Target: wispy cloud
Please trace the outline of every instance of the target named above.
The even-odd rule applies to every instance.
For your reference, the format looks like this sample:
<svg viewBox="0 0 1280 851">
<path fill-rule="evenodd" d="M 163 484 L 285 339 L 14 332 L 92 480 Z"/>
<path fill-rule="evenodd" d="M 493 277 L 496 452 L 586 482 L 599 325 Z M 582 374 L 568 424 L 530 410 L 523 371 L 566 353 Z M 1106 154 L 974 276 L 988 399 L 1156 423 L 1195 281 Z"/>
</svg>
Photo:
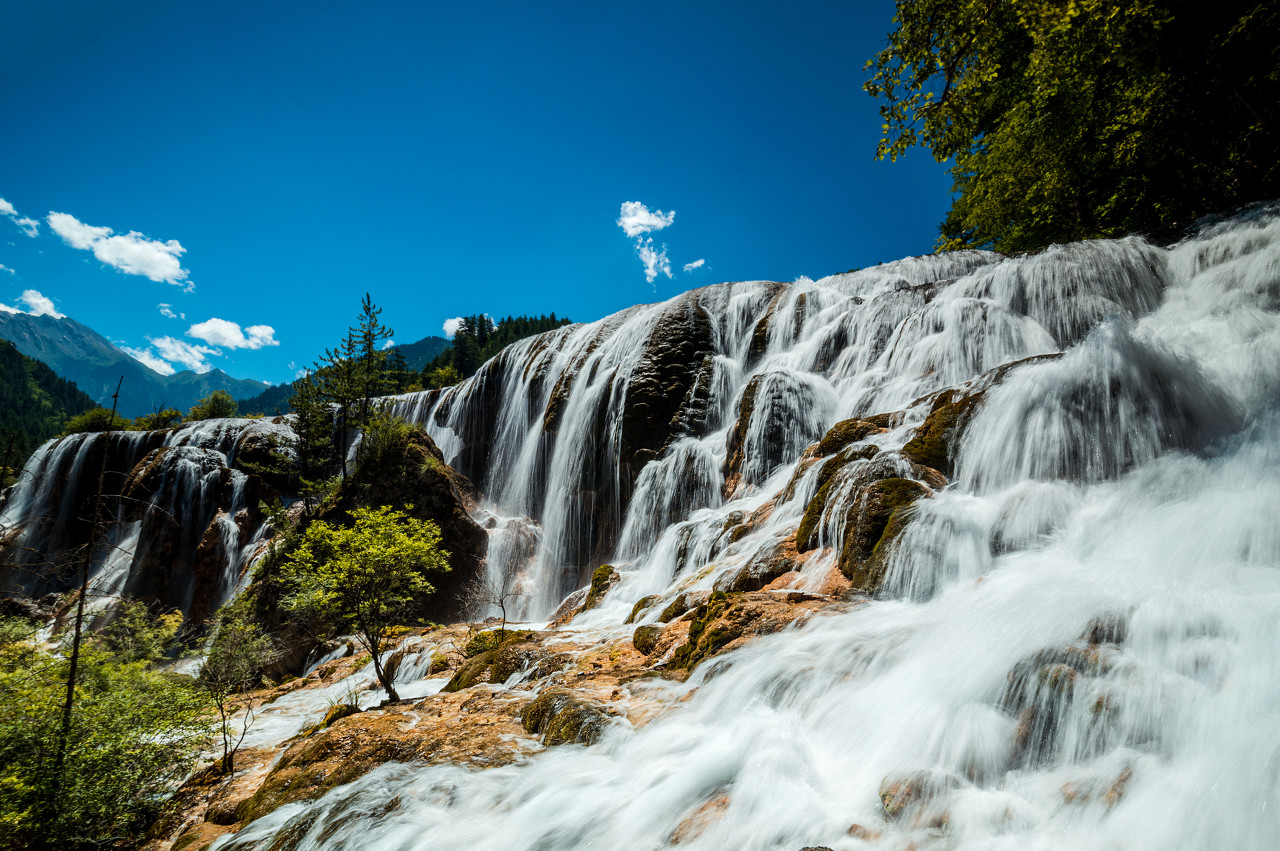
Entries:
<svg viewBox="0 0 1280 851">
<path fill-rule="evenodd" d="M 684 272 L 688 273 L 705 265 L 705 258 L 684 264 L 683 269 Z"/>
<path fill-rule="evenodd" d="M 659 250 L 652 238 L 644 235 L 662 230 L 672 225 L 676 214 L 674 210 L 665 213 L 660 210 L 650 211 L 644 203 L 634 201 L 621 203 L 620 215 L 616 222 L 626 235 L 635 240 L 635 250 L 643 265 L 647 282 L 653 284 L 659 274 L 672 278 L 671 266 L 667 253 L 667 247 L 664 243 Z M 699 265 L 704 261 L 697 261 Z"/>
<path fill-rule="evenodd" d="M 263 325 L 249 326 L 242 331 L 237 323 L 218 318 L 213 318 L 191 326 L 185 334 L 215 345 L 233 349 L 247 349 L 254 350 L 269 346 L 278 346 L 279 342 L 274 339 L 274 330 L 271 326 Z"/>
<path fill-rule="evenodd" d="M 69 214 L 51 211 L 46 218 L 51 228 L 72 248 L 90 250 L 99 261 L 126 274 L 145 276 L 151 280 L 182 286 L 188 291 L 193 289 L 188 270 L 182 268 L 179 258 L 187 250 L 176 240 L 163 241 L 150 239 L 135 230 L 125 234 L 114 234 L 112 228 L 88 225 Z"/>
<path fill-rule="evenodd" d="M 616 223 L 622 228 L 628 237 L 635 238 L 647 233 L 663 229 L 669 226 L 673 223 L 676 214 L 674 210 L 664 214 L 661 210 L 650 211 L 645 204 L 638 202 L 625 202 L 621 204 L 620 215 Z"/>
<path fill-rule="evenodd" d="M 154 371 L 165 376 L 174 374 L 176 371 L 174 367 L 166 361 L 162 359 L 149 349 L 137 349 L 125 346 L 118 346 L 121 350 Z"/>
<path fill-rule="evenodd" d="M 24 313 L 33 316 L 50 316 L 56 319 L 63 319 L 65 315 L 57 311 L 51 299 L 45 296 L 38 291 L 31 289 L 27 289 L 16 299 L 20 303 L 26 305 L 27 309 L 23 310 L 18 308 L 0 304 L 0 311 L 12 314 Z"/>
<path fill-rule="evenodd" d="M 0 271 L 7 272 L 11 274 L 16 274 L 15 270 L 4 265 L 5 264 L 0 264 Z"/>
<path fill-rule="evenodd" d="M 177 312 L 174 311 L 172 305 L 167 303 L 159 303 L 157 307 L 162 316 L 169 318 L 185 319 L 185 313 Z"/>
<path fill-rule="evenodd" d="M 672 277 L 671 267 L 667 254 L 667 247 L 663 245 L 661 251 L 654 248 L 652 238 L 637 242 L 637 252 L 644 265 L 647 283 L 653 283 L 658 274 L 664 274 L 668 279 Z"/>
<path fill-rule="evenodd" d="M 9 218 L 30 237 L 37 236 L 39 228 L 39 222 L 33 219 L 21 216 L 18 213 L 11 203 L 0 197 L 0 214 Z"/>
<path fill-rule="evenodd" d="M 441 326 L 446 337 L 452 339 L 457 332 L 461 327 L 464 321 L 464 317 L 454 317 L 445 320 Z"/>
<path fill-rule="evenodd" d="M 387 339 L 382 346 L 382 350 L 386 350 L 390 349 L 396 345 L 394 339 Z"/>
</svg>

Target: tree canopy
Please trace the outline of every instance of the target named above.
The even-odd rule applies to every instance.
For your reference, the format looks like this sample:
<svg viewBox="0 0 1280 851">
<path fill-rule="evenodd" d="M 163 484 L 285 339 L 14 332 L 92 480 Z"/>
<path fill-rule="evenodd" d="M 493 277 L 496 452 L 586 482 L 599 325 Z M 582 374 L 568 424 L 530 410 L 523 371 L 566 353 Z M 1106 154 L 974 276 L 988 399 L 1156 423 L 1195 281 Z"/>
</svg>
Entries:
<svg viewBox="0 0 1280 851">
<path fill-rule="evenodd" d="M 435 590 L 425 577 L 427 571 L 448 571 L 447 553 L 439 549 L 440 529 L 435 523 L 416 519 L 385 505 L 377 508 L 357 508 L 351 511 L 352 526 L 337 526 L 318 519 L 309 525 L 301 541 L 282 566 L 283 578 L 293 591 L 284 601 L 285 608 L 315 619 L 338 623 L 355 634 L 371 656 L 377 678 L 392 700 L 399 700 L 393 685 L 393 674 L 382 663 L 383 645 L 394 625 L 407 614 L 416 599 Z"/>
<path fill-rule="evenodd" d="M 895 158 L 920 143 L 941 162 L 953 158 L 954 201 L 941 230 L 940 248 L 991 247 L 1007 251 L 1029 250 L 1053 242 L 1179 228 L 1206 214 L 1280 193 L 1280 11 L 1271 3 L 1229 1 L 1211 4 L 1166 0 L 900 0 L 887 46 L 870 62 L 866 91 L 882 100 L 883 133 L 877 156 Z"/>
</svg>

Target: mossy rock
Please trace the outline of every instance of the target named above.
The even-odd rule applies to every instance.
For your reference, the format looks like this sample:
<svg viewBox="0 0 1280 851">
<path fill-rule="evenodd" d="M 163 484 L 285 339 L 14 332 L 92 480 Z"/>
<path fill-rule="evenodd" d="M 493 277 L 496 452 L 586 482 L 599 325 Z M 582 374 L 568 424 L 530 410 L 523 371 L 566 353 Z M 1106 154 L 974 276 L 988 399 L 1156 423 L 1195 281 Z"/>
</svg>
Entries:
<svg viewBox="0 0 1280 851">
<path fill-rule="evenodd" d="M 682 593 L 676 596 L 663 610 L 658 619 L 662 623 L 668 623 L 686 613 L 690 608 L 686 594 Z"/>
<path fill-rule="evenodd" d="M 954 473 L 953 447 L 958 441 L 957 427 L 968 418 L 982 397 L 981 393 L 966 395 L 957 390 L 946 390 L 937 395 L 924 422 L 903 448 L 903 454 L 918 464 L 936 469 L 951 477 Z"/>
<path fill-rule="evenodd" d="M 835 484 L 835 474 L 842 468 L 853 462 L 864 460 L 870 460 L 879 454 L 879 449 L 873 446 L 855 447 L 845 446 L 833 457 L 824 462 L 817 476 L 817 491 L 807 506 L 797 531 L 796 547 L 798 552 L 806 552 L 817 547 L 816 532 Z"/>
<path fill-rule="evenodd" d="M 307 731 L 307 735 L 326 729 L 338 720 L 363 712 L 360 708 L 353 704 L 344 703 L 334 705 L 329 708 L 323 720 L 318 724 L 312 727 Z"/>
<path fill-rule="evenodd" d="M 470 657 L 497 649 L 501 646 L 508 644 L 527 640 L 535 634 L 531 631 L 522 631 L 498 629 L 485 631 L 477 634 L 470 639 L 464 649 L 464 655 Z"/>
<path fill-rule="evenodd" d="M 486 680 L 495 658 L 497 654 L 497 650 L 491 650 L 471 658 L 460 667 L 442 690 L 442 692 L 451 693 L 459 691 Z"/>
<path fill-rule="evenodd" d="M 818 456 L 828 456 L 838 452 L 851 444 L 861 441 L 873 434 L 884 432 L 884 428 L 862 419 L 847 419 L 837 423 L 829 429 L 819 442 L 817 452 Z"/>
<path fill-rule="evenodd" d="M 550 690 L 544 692 L 527 705 L 522 712 L 521 719 L 523 726 L 529 733 L 540 736 L 546 746 L 574 743 L 588 745 L 595 742 L 608 724 L 609 717 L 600 707 L 579 700 L 566 690 Z"/>
<path fill-rule="evenodd" d="M 634 623 L 641 614 L 660 600 L 660 595 L 649 595 L 640 599 L 633 607 L 632 611 L 624 623 L 629 624 Z"/>
<path fill-rule="evenodd" d="M 663 632 L 663 627 L 656 625 L 646 625 L 637 628 L 633 634 L 632 643 L 636 650 L 646 656 L 650 655 L 655 650 Z"/>
<path fill-rule="evenodd" d="M 612 565 L 603 564 L 596 568 L 592 575 L 592 581 L 585 600 L 579 612 L 584 612 L 593 608 L 601 602 L 609 590 L 621 580 L 620 575 Z"/>
<path fill-rule="evenodd" d="M 909 479 L 889 478 L 872 483 L 862 490 L 857 500 L 860 510 L 857 519 L 847 525 L 840 555 L 839 568 L 855 587 L 869 594 L 878 591 L 884 579 L 891 545 L 905 527 L 910 517 L 910 511 L 915 502 L 930 493 L 927 487 Z"/>
<path fill-rule="evenodd" d="M 671 666 L 692 670 L 698 663 L 712 655 L 742 634 L 740 629 L 715 623 L 731 604 L 731 595 L 721 591 L 713 591 L 706 603 L 698 607 L 690 622 L 690 628 L 687 643 L 677 649 L 672 658 Z"/>
</svg>

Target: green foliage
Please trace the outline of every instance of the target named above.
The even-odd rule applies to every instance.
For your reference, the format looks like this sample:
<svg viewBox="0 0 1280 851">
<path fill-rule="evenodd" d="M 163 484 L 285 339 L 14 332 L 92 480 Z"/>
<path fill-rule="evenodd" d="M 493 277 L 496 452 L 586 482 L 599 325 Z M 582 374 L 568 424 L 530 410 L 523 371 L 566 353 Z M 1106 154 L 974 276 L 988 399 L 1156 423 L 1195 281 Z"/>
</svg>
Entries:
<svg viewBox="0 0 1280 851">
<path fill-rule="evenodd" d="M 384 640 L 391 636 L 391 629 L 408 612 L 416 599 L 434 590 L 423 573 L 448 570 L 447 554 L 438 548 L 440 533 L 437 524 L 412 518 L 399 510 L 386 507 L 352 509 L 352 526 L 337 526 L 317 519 L 308 526 L 300 541 L 281 566 L 281 577 L 291 591 L 282 601 L 283 608 L 312 621 L 332 622 L 355 634 L 371 655 L 379 681 L 394 701 L 398 698 L 381 661 Z"/>
<path fill-rule="evenodd" d="M 521 339 L 571 324 L 571 320 L 557 317 L 553 312 L 548 316 L 509 316 L 496 324 L 487 315 L 481 314 L 464 317 L 453 338 L 452 345 L 425 366 L 422 371 L 424 386 L 434 389 L 452 384 L 475 373 L 479 367 L 507 346 Z M 451 367 L 453 372 L 443 371 Z M 450 380 L 454 374 L 460 377 Z"/>
<path fill-rule="evenodd" d="M 222 390 L 215 390 L 195 404 L 186 416 L 189 421 L 196 421 L 219 418 L 232 418 L 238 415 L 238 404 L 228 391 Z"/>
<path fill-rule="evenodd" d="M 1135 0 L 900 0 L 888 46 L 867 64 L 873 75 L 864 88 L 882 101 L 883 133 L 877 156 L 895 158 L 917 143 L 928 147 L 940 162 L 952 158 L 955 197 L 941 231 L 940 248 L 993 247 L 1007 251 L 1028 250 L 1051 242 L 1176 228 L 1204 214 L 1280 192 L 1280 11 L 1273 4 Z"/>
<path fill-rule="evenodd" d="M 122 662 L 154 662 L 164 657 L 172 645 L 183 622 L 183 616 L 180 611 L 174 610 L 158 616 L 153 616 L 149 607 L 141 601 L 124 601 L 120 605 L 113 620 L 91 639 L 106 652 Z"/>
<path fill-rule="evenodd" d="M 423 381 L 427 389 L 441 389 L 458 383 L 463 379 L 462 375 L 452 363 L 448 363 L 441 366 L 433 368 L 428 372 L 424 373 Z"/>
<path fill-rule="evenodd" d="M 113 418 L 110 410 L 101 407 L 97 407 L 70 418 L 65 425 L 63 433 L 67 435 L 88 432 L 100 432 L 118 430 L 128 430 L 133 426 L 131 421 L 117 415 Z"/>
<path fill-rule="evenodd" d="M 159 671 L 146 661 L 127 658 L 137 653 L 134 646 L 124 657 L 111 653 L 108 642 L 92 642 L 82 649 L 70 738 L 63 770 L 58 772 L 53 758 L 60 726 L 68 660 L 38 644 L 28 626 L 23 639 L 11 623 L 0 632 L 0 847 L 85 848 L 133 844 L 162 809 L 168 792 L 184 777 L 209 739 L 207 704 L 187 679 Z"/>
<path fill-rule="evenodd" d="M 165 408 L 150 414 L 145 414 L 135 418 L 132 426 L 133 430 L 158 430 L 172 428 L 180 424 L 183 418 L 181 412 L 174 408 Z"/>
<path fill-rule="evenodd" d="M 221 768 L 227 775 L 234 770 L 234 755 L 253 721 L 253 708 L 251 698 L 237 699 L 239 694 L 252 688 L 260 681 L 263 668 L 274 660 L 276 654 L 275 643 L 253 620 L 244 601 L 237 601 L 221 609 L 214 625 L 214 633 L 196 680 L 218 711 L 218 729 L 223 749 Z M 244 712 L 237 731 L 232 717 L 237 706 L 242 703 Z"/>
<path fill-rule="evenodd" d="M 62 432 L 68 419 L 95 406 L 94 401 L 71 382 L 58 377 L 46 364 L 21 354 L 10 341 L 0 341 L 0 487 L 7 486 L 34 450 L 44 442 Z"/>
</svg>

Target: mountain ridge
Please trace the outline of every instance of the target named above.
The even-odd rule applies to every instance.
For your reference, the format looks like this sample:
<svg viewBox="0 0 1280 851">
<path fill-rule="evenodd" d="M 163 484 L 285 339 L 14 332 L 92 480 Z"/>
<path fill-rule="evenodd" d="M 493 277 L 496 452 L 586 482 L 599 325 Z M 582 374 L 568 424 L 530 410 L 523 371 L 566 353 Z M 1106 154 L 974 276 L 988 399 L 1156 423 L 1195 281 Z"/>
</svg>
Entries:
<svg viewBox="0 0 1280 851">
<path fill-rule="evenodd" d="M 108 404 L 121 377 L 125 379 L 120 390 L 119 412 L 124 416 L 134 417 L 168 407 L 186 410 L 197 401 L 215 390 L 225 390 L 237 398 L 255 395 L 270 386 L 264 381 L 234 378 L 216 367 L 202 374 L 186 369 L 168 376 L 162 375 L 134 358 L 88 326 L 71 318 L 0 312 L 0 338 L 11 341 L 22 354 L 45 363 L 59 376 L 71 381 L 100 404 Z"/>
</svg>

